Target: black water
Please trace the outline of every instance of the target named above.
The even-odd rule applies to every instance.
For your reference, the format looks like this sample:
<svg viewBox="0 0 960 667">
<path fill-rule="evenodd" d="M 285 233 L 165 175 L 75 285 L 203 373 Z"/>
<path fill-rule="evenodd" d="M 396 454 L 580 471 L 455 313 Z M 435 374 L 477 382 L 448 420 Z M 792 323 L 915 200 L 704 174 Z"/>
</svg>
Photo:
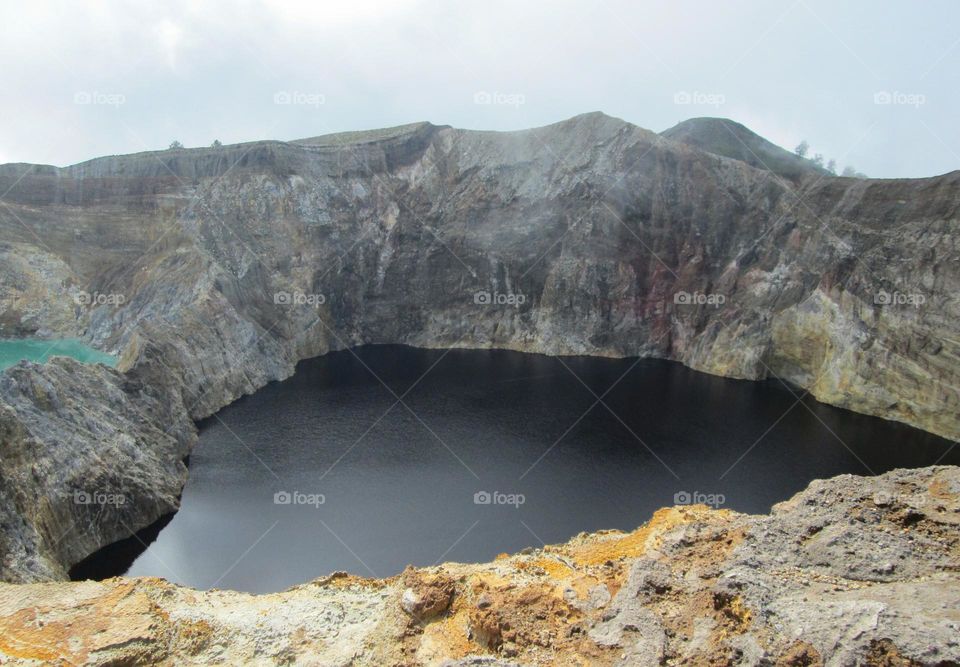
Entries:
<svg viewBox="0 0 960 667">
<path fill-rule="evenodd" d="M 429 351 L 396 346 L 376 346 L 335 353 L 300 364 L 295 376 L 236 402 L 202 424 L 180 511 L 127 571 L 131 575 L 155 575 L 198 588 L 229 588 L 255 592 L 275 591 L 340 569 L 368 576 L 393 576 L 408 564 L 429 565 L 442 560 L 482 561 L 526 547 L 565 541 L 579 532 L 607 528 L 633 529 L 655 510 L 698 492 L 739 511 L 763 512 L 803 488 L 810 480 L 844 473 L 871 474 L 895 468 L 960 462 L 960 446 L 947 454 L 951 443 L 905 426 L 822 405 L 775 381 L 757 383 L 725 379 L 694 372 L 673 362 L 549 357 L 500 351 Z M 523 504 L 475 504 L 475 493 L 523 494 Z M 300 493 L 290 504 L 275 503 L 275 493 Z M 109 565 L 125 568 L 124 558 L 116 557 Z"/>
</svg>

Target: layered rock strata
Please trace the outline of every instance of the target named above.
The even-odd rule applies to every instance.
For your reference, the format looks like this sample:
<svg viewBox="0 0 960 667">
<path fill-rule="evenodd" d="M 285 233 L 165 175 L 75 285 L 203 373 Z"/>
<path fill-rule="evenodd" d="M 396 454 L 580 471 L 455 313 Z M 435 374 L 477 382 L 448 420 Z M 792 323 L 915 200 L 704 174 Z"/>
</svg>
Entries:
<svg viewBox="0 0 960 667">
<path fill-rule="evenodd" d="M 428 347 L 496 347 L 553 354 L 632 355 L 671 358 L 703 371 L 741 378 L 777 377 L 835 405 L 908 423 L 954 439 L 960 438 L 960 303 L 960 255 L 956 250 L 960 171 L 930 179 L 864 180 L 761 168 L 697 147 L 598 113 L 541 128 L 508 133 L 470 131 L 420 124 L 368 133 L 108 157 L 65 168 L 24 165 L 0 166 L 0 336 L 79 336 L 122 359 L 116 370 L 57 361 L 46 367 L 25 363 L 0 375 L 0 577 L 8 581 L 59 579 L 83 556 L 175 509 L 185 474 L 181 462 L 195 439 L 192 423 L 272 380 L 288 377 L 301 359 L 364 343 L 400 343 Z M 102 504 L 94 514 L 72 492 L 124 495 L 127 505 Z"/>
</svg>

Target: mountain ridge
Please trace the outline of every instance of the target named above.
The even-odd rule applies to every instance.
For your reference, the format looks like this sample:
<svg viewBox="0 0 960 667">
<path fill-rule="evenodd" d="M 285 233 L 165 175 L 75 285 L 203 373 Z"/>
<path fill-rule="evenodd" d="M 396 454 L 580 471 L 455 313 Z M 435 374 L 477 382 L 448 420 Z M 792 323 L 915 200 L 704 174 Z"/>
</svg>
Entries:
<svg viewBox="0 0 960 667">
<path fill-rule="evenodd" d="M 836 175 L 825 169 L 778 146 L 737 122 L 726 118 L 708 117 L 699 117 L 685 120 L 662 132 L 662 136 L 708 152 L 744 162 L 756 168 L 770 171 L 782 177 L 794 180 L 810 175 L 824 177 Z"/>
<path fill-rule="evenodd" d="M 0 164 L 0 171 L 7 167 L 30 168 L 52 168 L 62 172 L 75 170 L 99 161 L 148 157 L 162 158 L 168 157 L 211 155 L 219 151 L 232 152 L 241 149 L 248 151 L 260 147 L 339 148 L 392 141 L 419 134 L 445 130 L 460 133 L 494 134 L 506 136 L 563 130 L 577 125 L 597 124 L 618 125 L 631 130 L 657 134 L 651 130 L 599 110 L 580 114 L 544 125 L 514 130 L 492 130 L 457 128 L 449 125 L 420 121 L 372 130 L 349 130 L 289 140 L 261 139 L 219 146 L 205 146 L 150 150 L 127 153 L 97 156 L 71 165 L 60 166 L 19 162 Z M 723 118 L 695 117 L 684 121 L 658 134 L 662 137 L 702 151 L 743 162 L 757 169 L 770 171 L 792 178 L 802 173 L 835 176 L 826 170 L 792 154 L 733 120 Z M 723 146 L 717 137 L 735 141 L 720 131 L 721 126 L 738 136 L 745 145 Z M 791 168 L 782 167 L 787 163 Z"/>
</svg>

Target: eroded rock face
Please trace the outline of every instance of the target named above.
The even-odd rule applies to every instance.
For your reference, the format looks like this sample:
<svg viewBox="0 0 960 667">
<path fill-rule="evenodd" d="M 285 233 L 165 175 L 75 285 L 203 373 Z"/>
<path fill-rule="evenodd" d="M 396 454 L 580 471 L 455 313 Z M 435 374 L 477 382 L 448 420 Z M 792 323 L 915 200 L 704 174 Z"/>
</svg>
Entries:
<svg viewBox="0 0 960 667">
<path fill-rule="evenodd" d="M 0 585 L 0 655 L 12 665 L 57 664 L 169 664 L 476 665 L 856 665 L 871 664 L 948 665 L 960 661 L 960 467 L 937 467 L 896 471 L 874 478 L 843 476 L 814 484 L 764 517 L 691 506 L 663 509 L 634 533 L 604 532 L 478 565 L 446 564 L 379 581 L 338 574 L 279 593 L 259 596 L 223 591 L 198 592 L 151 578 L 51 584 Z"/>
<path fill-rule="evenodd" d="M 195 436 L 182 406 L 169 404 L 161 387 L 151 386 L 102 365 L 88 366 L 61 356 L 44 365 L 21 363 L 0 375 L 0 462 L 0 508 L 5 509 L 0 537 L 3 559 L 0 563 L 0 578 L 13 582 L 66 578 L 68 568 L 99 548 L 126 537 L 179 507 L 179 495 L 188 475 L 183 462 Z"/>
<path fill-rule="evenodd" d="M 16 469 L 18 454 L 0 460 L 0 474 L 15 480 L 15 488 L 0 490 L 0 577 L 11 580 L 56 578 L 97 543 L 116 538 L 120 520 L 132 531 L 171 506 L 181 458 L 194 441 L 192 422 L 292 371 L 299 360 L 362 343 L 400 343 L 428 347 L 495 347 L 555 354 L 631 355 L 673 358 L 699 370 L 740 378 L 780 377 L 835 405 L 902 421 L 951 438 L 960 439 L 960 300 L 960 259 L 956 247 L 960 172 L 929 179 L 884 181 L 801 174 L 787 181 L 781 175 L 674 141 L 602 114 L 588 114 L 548 127 L 513 133 L 477 132 L 420 124 L 376 132 L 102 158 L 63 169 L 24 165 L 0 165 L 0 254 L 12 259 L 0 266 L 0 336 L 79 335 L 122 358 L 115 374 L 76 364 L 62 373 L 24 364 L 0 383 L 0 428 L 10 435 L 5 450 L 58 452 L 50 478 L 85 480 L 82 492 L 119 493 L 129 486 L 148 508 L 129 515 L 107 506 L 89 538 L 63 546 L 24 499 L 54 507 L 55 516 L 84 523 L 85 512 L 54 500 L 63 490 Z M 20 389 L 46 385 L 57 395 L 88 385 L 96 388 L 76 395 L 99 428 L 75 428 L 81 406 L 42 408 L 43 397 Z M 113 444 L 109 435 L 123 432 L 135 440 Z"/>
</svg>

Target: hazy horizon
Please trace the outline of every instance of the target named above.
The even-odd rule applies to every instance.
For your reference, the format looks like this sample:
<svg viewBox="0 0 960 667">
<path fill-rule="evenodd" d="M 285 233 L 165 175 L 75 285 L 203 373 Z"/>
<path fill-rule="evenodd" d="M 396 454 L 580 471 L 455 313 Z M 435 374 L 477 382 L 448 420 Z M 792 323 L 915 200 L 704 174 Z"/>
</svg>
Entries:
<svg viewBox="0 0 960 667">
<path fill-rule="evenodd" d="M 8 110 L 0 137 L 0 161 L 68 165 L 105 155 L 164 149 L 175 139 L 190 147 L 274 139 L 291 140 L 336 132 L 373 129 L 423 121 L 466 129 L 515 130 L 545 125 L 597 110 L 659 133 L 687 118 L 706 116 L 730 118 L 789 151 L 803 139 L 840 170 L 848 164 L 872 177 L 921 177 L 960 169 L 960 141 L 955 112 L 960 106 L 960 5 L 945 0 L 927 3 L 855 2 L 837 6 L 823 0 L 770 3 L 742 0 L 720 6 L 686 3 L 601 1 L 512 4 L 498 0 L 481 6 L 424 0 L 313 3 L 273 0 L 196 4 L 182 0 L 160 5 L 107 0 L 82 6 L 58 1 L 0 6 L 0 51 L 12 65 L 0 75 L 0 93 Z"/>
</svg>

